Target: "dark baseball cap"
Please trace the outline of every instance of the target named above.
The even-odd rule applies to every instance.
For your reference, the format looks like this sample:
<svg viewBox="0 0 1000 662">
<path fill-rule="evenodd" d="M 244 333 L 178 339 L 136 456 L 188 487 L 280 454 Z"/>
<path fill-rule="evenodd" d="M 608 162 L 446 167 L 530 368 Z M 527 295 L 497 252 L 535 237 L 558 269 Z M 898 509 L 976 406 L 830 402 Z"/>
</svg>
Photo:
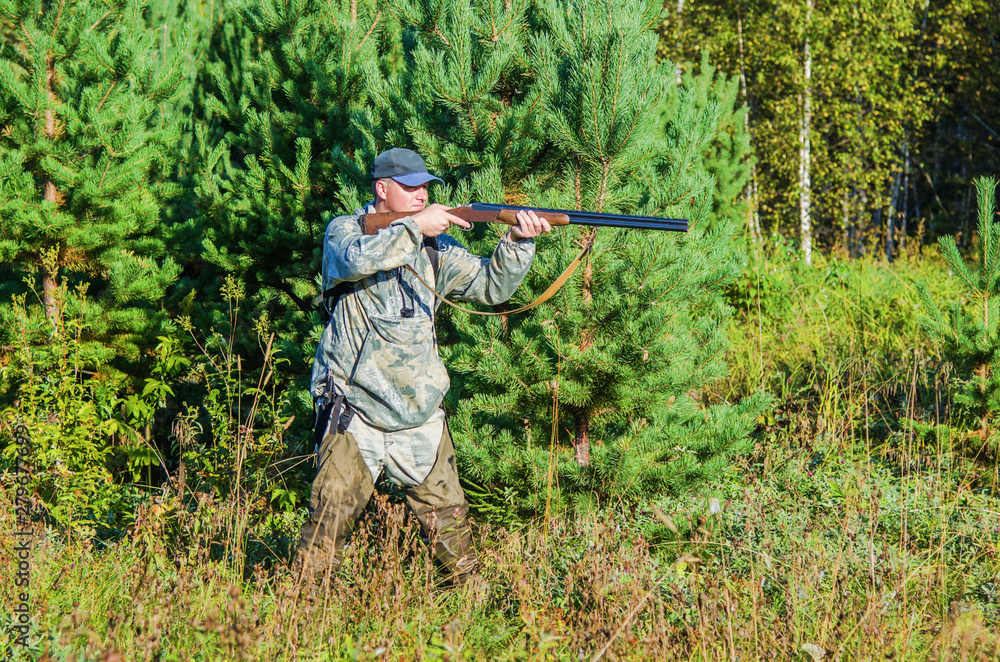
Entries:
<svg viewBox="0 0 1000 662">
<path fill-rule="evenodd" d="M 419 186 L 435 180 L 444 183 L 441 179 L 428 173 L 423 159 L 414 151 L 402 148 L 392 148 L 382 153 L 375 158 L 371 173 L 372 180 L 390 178 L 406 186 Z"/>
</svg>

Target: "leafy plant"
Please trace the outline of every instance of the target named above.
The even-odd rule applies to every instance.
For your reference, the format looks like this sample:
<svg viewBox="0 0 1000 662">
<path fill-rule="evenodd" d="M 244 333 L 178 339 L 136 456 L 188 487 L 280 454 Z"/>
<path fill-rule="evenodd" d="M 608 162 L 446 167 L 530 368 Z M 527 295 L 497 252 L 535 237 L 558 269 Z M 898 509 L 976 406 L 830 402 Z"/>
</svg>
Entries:
<svg viewBox="0 0 1000 662">
<path fill-rule="evenodd" d="M 63 287 L 56 287 L 53 298 L 57 311 L 55 327 L 31 312 L 25 302 L 26 295 L 15 295 L 8 311 L 9 333 L 14 342 L 8 363 L 0 368 L 3 381 L 13 386 L 14 404 L 0 412 L 5 433 L 21 423 L 27 427 L 31 441 L 29 460 L 34 490 L 52 521 L 80 532 L 93 533 L 104 528 L 119 528 L 128 523 L 142 474 L 152 466 L 164 466 L 164 458 L 149 438 L 148 427 L 161 388 L 148 386 L 142 394 L 128 394 L 126 379 L 114 372 L 93 372 L 86 369 L 88 344 L 81 341 L 87 325 L 84 315 L 64 306 Z M 3 450 L 5 464 L 14 463 L 16 450 L 12 438 Z"/>
<path fill-rule="evenodd" d="M 288 413 L 293 407 L 287 376 L 290 361 L 282 356 L 266 316 L 257 320 L 252 332 L 260 346 L 256 347 L 263 359 L 259 365 L 253 365 L 237 352 L 240 308 L 245 295 L 243 286 L 234 277 L 227 277 L 222 290 L 229 307 L 229 316 L 225 328 L 212 330 L 202 339 L 186 318 L 181 321 L 197 348 L 183 377 L 186 391 L 175 399 L 174 409 L 177 413 L 171 428 L 174 449 L 185 484 L 197 491 L 214 492 L 223 497 L 231 496 L 246 503 L 254 513 L 263 514 L 271 505 L 280 511 L 293 512 L 300 506 L 306 482 L 301 471 L 288 471 L 294 466 L 287 461 L 303 450 L 293 437 L 286 439 L 286 432 L 296 417 Z"/>
</svg>

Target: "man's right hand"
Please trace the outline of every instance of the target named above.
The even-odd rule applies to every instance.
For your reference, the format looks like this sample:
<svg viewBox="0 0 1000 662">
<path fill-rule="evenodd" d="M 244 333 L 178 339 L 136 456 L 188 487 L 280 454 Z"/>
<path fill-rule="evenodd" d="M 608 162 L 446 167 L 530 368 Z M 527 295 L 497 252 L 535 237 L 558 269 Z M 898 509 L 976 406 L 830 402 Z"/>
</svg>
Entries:
<svg viewBox="0 0 1000 662">
<path fill-rule="evenodd" d="M 467 229 L 471 228 L 471 224 L 463 219 L 450 213 L 450 208 L 444 205 L 435 203 L 428 206 L 422 210 L 411 215 L 425 237 L 435 237 L 446 231 L 451 223 Z"/>
</svg>

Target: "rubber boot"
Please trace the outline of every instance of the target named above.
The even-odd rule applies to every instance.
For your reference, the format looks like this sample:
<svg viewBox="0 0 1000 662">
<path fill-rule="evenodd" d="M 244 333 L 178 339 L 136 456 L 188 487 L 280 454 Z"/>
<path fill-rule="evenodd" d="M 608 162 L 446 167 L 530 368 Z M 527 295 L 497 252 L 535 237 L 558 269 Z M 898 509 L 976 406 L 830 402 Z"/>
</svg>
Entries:
<svg viewBox="0 0 1000 662">
<path fill-rule="evenodd" d="M 443 566 L 448 581 L 458 584 L 478 567 L 478 555 L 472 544 L 472 535 L 467 519 L 469 506 L 459 481 L 454 450 L 449 430 L 445 425 L 434 466 L 425 480 L 419 485 L 405 490 L 407 501 L 419 520 L 424 534 L 433 544 L 433 557 Z"/>
</svg>

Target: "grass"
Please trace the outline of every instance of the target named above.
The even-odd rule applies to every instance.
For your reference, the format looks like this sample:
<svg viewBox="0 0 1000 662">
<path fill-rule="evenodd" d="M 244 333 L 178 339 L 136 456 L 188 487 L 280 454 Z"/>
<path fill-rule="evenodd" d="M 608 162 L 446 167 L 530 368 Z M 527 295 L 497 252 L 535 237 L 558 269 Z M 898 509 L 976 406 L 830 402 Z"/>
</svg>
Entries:
<svg viewBox="0 0 1000 662">
<path fill-rule="evenodd" d="M 732 296 L 737 310 L 730 356 L 733 377 L 705 395 L 708 400 L 735 399 L 763 386 L 778 395 L 780 405 L 760 425 L 756 450 L 738 461 L 722 483 L 639 507 L 572 518 L 558 514 L 507 529 L 481 521 L 476 528 L 490 592 L 440 587 L 415 521 L 399 503 L 383 496 L 372 504 L 349 549 L 345 570 L 317 586 L 302 586 L 286 566 L 302 513 L 262 517 L 246 526 L 248 497 L 235 495 L 223 501 L 191 491 L 149 504 L 126 535 L 103 541 L 39 527 L 31 574 L 32 639 L 30 649 L 12 648 L 13 659 L 138 660 L 294 659 L 307 660 L 755 660 L 972 660 L 1000 658 L 1000 508 L 995 459 L 943 424 L 950 422 L 949 368 L 920 331 L 914 279 L 925 278 L 939 297 L 958 297 L 958 286 L 932 253 L 909 255 L 889 266 L 872 259 L 824 261 L 807 270 L 791 256 L 772 255 L 752 265 Z M 0 510 L 0 564 L 13 563 L 13 510 L 5 483 Z M 11 645 L 9 609 L 0 622 L 0 651 Z M 0 583 L 4 604 L 15 604 L 13 582 Z"/>
<path fill-rule="evenodd" d="M 224 544 L 227 504 L 202 503 L 180 516 L 167 509 L 145 518 L 128 538 L 105 545 L 60 538 L 50 532 L 33 552 L 34 658 L 46 651 L 55 659 L 107 659 L 112 651 L 131 659 L 595 659 L 796 659 L 808 643 L 828 651 L 831 659 L 895 658 L 902 659 L 993 659 L 1000 653 L 997 548 L 1000 499 L 959 486 L 956 493 L 943 495 L 933 474 L 899 474 L 819 443 L 808 449 L 777 445 L 753 457 L 721 492 L 721 513 L 712 515 L 704 498 L 690 497 L 665 504 L 680 523 L 690 519 L 691 528 L 681 535 L 655 529 L 653 513 L 531 523 L 516 531 L 478 527 L 491 594 L 484 599 L 463 589 L 440 588 L 413 519 L 384 497 L 372 508 L 351 548 L 346 571 L 317 588 L 299 585 L 285 566 L 258 564 L 239 576 Z M 202 536 L 184 549 L 168 549 L 169 529 L 201 521 Z M 10 560 L 13 544 L 7 540 L 2 554 Z M 10 586 L 4 586 L 5 602 L 11 604 Z"/>
</svg>

